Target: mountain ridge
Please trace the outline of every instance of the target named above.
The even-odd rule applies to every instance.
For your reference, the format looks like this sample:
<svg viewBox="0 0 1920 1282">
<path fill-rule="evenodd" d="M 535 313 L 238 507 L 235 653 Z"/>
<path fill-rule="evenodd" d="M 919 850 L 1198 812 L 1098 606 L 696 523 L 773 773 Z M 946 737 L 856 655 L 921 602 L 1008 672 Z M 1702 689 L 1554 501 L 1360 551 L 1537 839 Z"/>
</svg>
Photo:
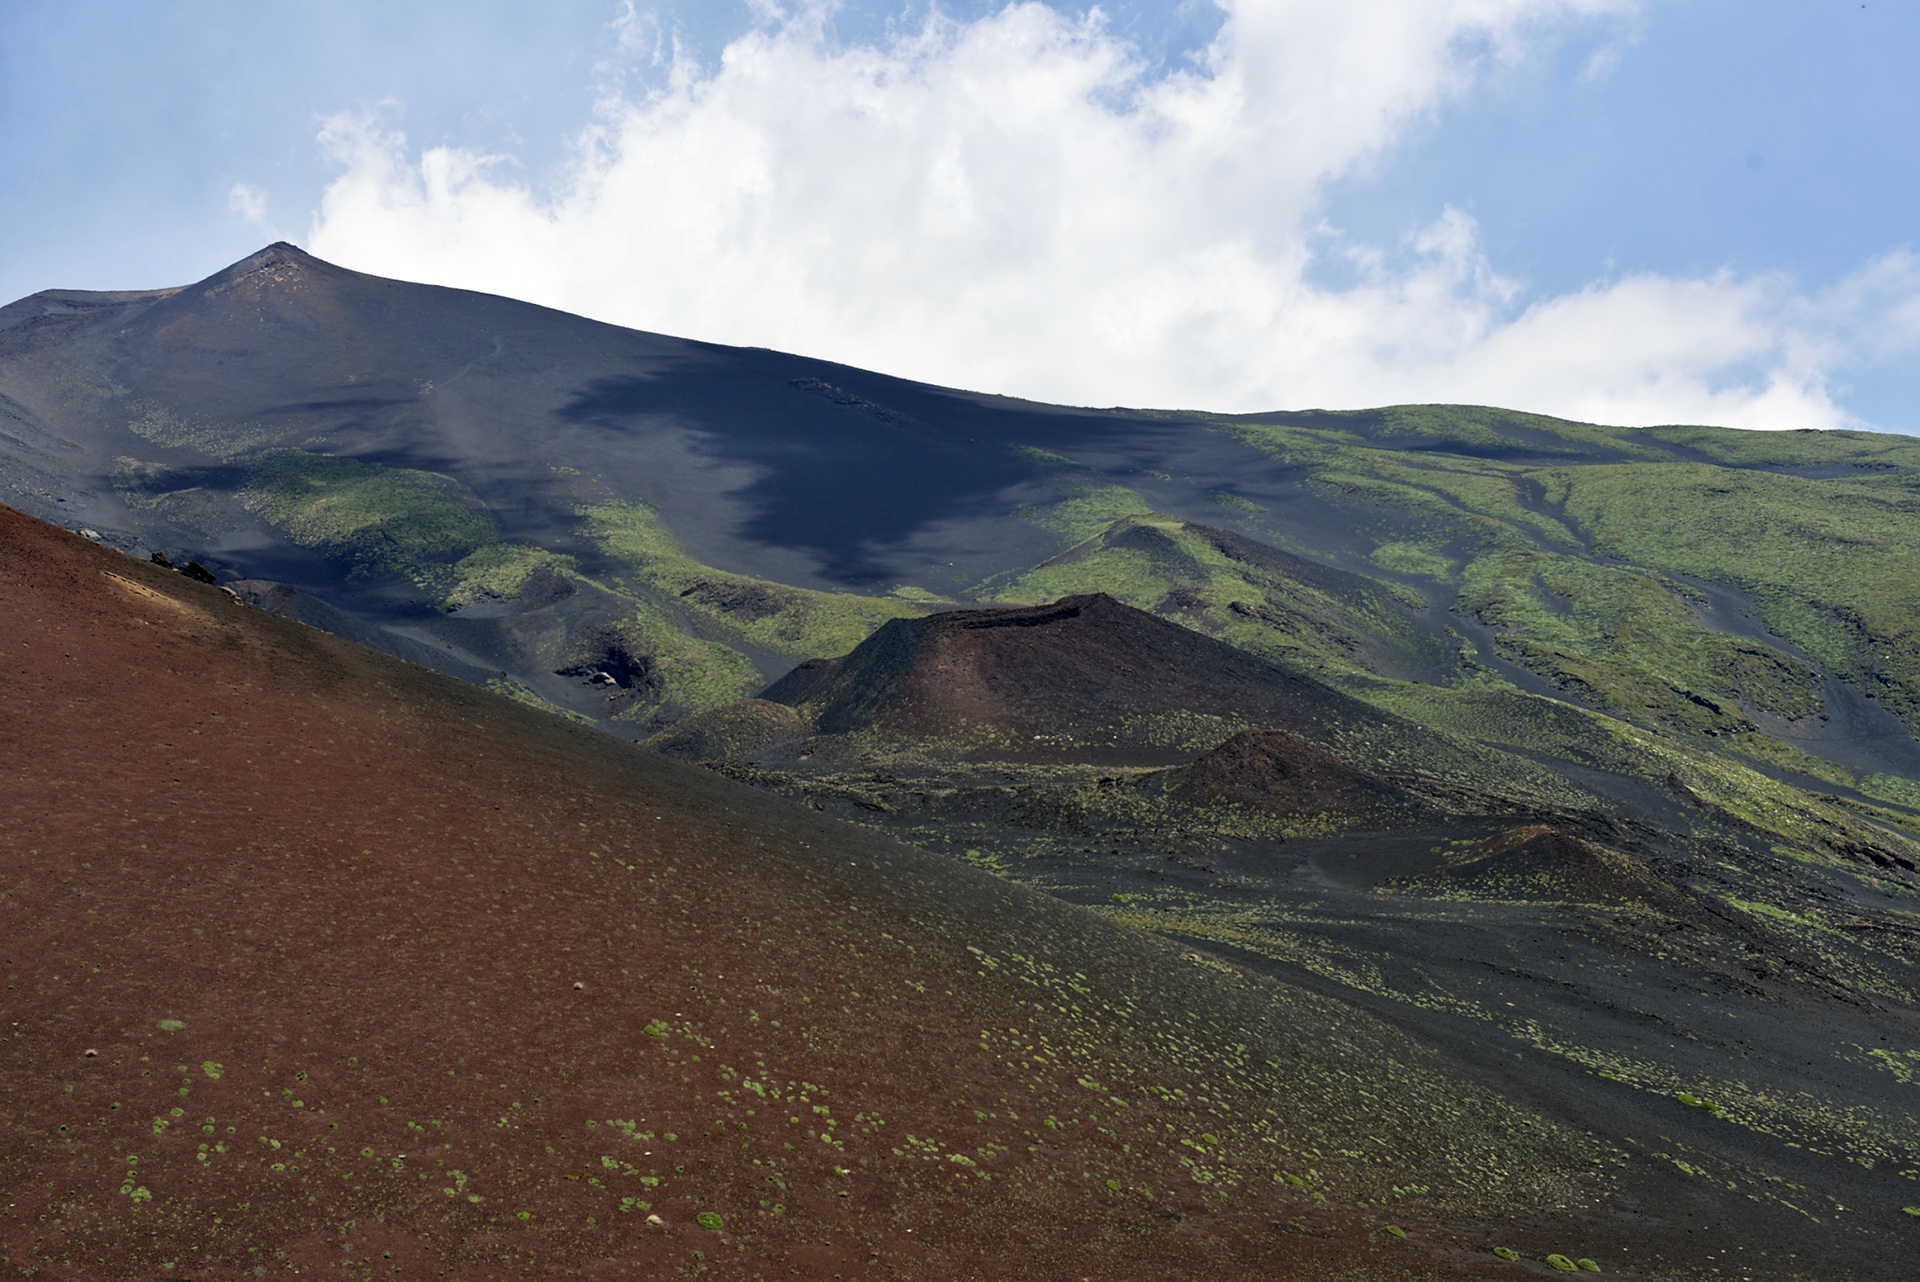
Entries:
<svg viewBox="0 0 1920 1282">
<path fill-rule="evenodd" d="M 841 647 L 918 603 L 1036 602 L 1096 589 L 1312 670 L 1446 687 L 1490 679 L 1689 736 L 1738 740 L 1747 758 L 1814 778 L 1912 776 L 1920 756 L 1886 732 L 1920 706 L 1920 653 L 1893 596 L 1911 522 L 1890 479 L 1920 468 L 1913 446 L 1851 432 L 1760 441 L 1706 428 L 1611 429 L 1478 406 L 1230 415 L 1052 407 L 905 382 L 826 363 L 628 331 L 508 300 L 357 275 L 280 243 L 187 288 L 118 292 L 46 291 L 0 311 L 35 323 L 0 326 L 0 396 L 51 436 L 0 450 L 8 495 L 61 524 L 308 592 L 375 625 L 434 632 L 437 615 L 469 609 L 476 583 L 530 557 L 623 591 L 644 633 L 681 633 L 683 686 L 607 728 L 636 737 L 777 677 L 787 664 Z M 1736 552 L 1771 541 L 1736 511 L 1715 518 L 1741 538 L 1619 522 L 1643 504 L 1615 493 L 1620 467 L 1651 503 L 1656 476 L 1681 485 L 1675 507 L 1713 503 L 1835 504 L 1870 517 L 1872 555 L 1843 577 L 1795 570 L 1808 546 L 1791 521 L 1776 566 Z M 500 609 L 473 667 L 499 671 L 551 705 L 598 717 L 590 691 L 554 678 Z M 1686 644 L 1607 650 L 1605 638 L 1654 619 Z M 1734 612 L 1696 609 L 1697 581 L 1739 599 Z M 743 595 L 772 599 L 771 614 L 732 608 Z M 1806 711 L 1839 700 L 1847 715 L 1824 721 Z"/>
</svg>

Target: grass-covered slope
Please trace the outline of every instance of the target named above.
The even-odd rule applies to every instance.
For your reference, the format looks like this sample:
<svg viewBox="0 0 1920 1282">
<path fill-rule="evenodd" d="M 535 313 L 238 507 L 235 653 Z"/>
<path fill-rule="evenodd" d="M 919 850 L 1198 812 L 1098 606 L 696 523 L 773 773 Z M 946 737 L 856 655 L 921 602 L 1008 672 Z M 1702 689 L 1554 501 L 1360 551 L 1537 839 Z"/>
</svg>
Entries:
<svg viewBox="0 0 1920 1282">
<path fill-rule="evenodd" d="M 1862 684 L 1906 720 L 1920 707 L 1920 579 L 1912 572 L 1920 546 L 1920 506 L 1911 465 L 1920 463 L 1920 449 L 1896 455 L 1897 465 L 1878 442 L 1830 442 L 1820 463 L 1795 465 L 1766 458 L 1735 468 L 1705 463 L 1658 468 L 1602 467 L 1551 478 L 1564 489 L 1564 510 L 1591 536 L 1595 553 L 1645 567 L 1734 585 L 1752 593 L 1768 626 L 1844 679 Z M 1804 457 L 1804 451 L 1780 451 L 1773 459 Z M 1838 468 L 1839 477 L 1816 474 Z"/>
<path fill-rule="evenodd" d="M 1920 549 L 1920 513 L 1910 489 L 1920 478 L 1920 448 L 1902 439 L 1855 433 L 1757 435 L 1707 429 L 1609 429 L 1473 407 L 1409 407 L 1347 415 L 1279 415 L 1232 421 L 1227 428 L 1303 478 L 1305 492 L 1334 508 L 1358 542 L 1340 550 L 1419 590 L 1467 624 L 1498 677 L 1539 678 L 1555 692 L 1603 711 L 1777 768 L 1868 785 L 1874 737 L 1886 737 L 1897 774 L 1913 768 L 1893 718 L 1911 724 L 1919 667 L 1910 651 L 1915 587 L 1907 567 Z"/>
<path fill-rule="evenodd" d="M 793 660 L 846 653 L 887 619 L 916 616 L 923 611 L 909 601 L 810 590 L 725 572 L 697 562 L 680 547 L 648 504 L 610 502 L 581 509 L 584 532 L 641 584 L 667 596 L 716 633 Z"/>
<path fill-rule="evenodd" d="M 1158 613 L 1235 645 L 1321 674 L 1373 673 L 1409 678 L 1451 673 L 1458 665 L 1457 641 L 1451 644 L 1417 593 L 1291 554 L 1227 530 L 1150 514 L 1123 517 L 989 593 L 999 603 L 1037 603 L 1086 592 L 1101 592 L 1143 610 Z"/>
<path fill-rule="evenodd" d="M 238 497 L 242 505 L 262 516 L 296 545 L 324 548 L 329 555 L 348 564 L 353 574 L 397 573 L 456 560 L 493 541 L 498 531 L 484 507 L 453 479 L 411 469 L 391 468 L 297 451 L 278 451 L 265 455 L 250 470 Z"/>
</svg>

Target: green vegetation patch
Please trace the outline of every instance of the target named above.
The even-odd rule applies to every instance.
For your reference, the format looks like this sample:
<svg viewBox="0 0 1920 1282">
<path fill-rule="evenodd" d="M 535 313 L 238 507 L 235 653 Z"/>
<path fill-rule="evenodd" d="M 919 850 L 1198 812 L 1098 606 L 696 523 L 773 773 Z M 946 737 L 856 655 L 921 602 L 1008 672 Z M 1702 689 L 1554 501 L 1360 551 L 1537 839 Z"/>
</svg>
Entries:
<svg viewBox="0 0 1920 1282">
<path fill-rule="evenodd" d="M 724 644 L 700 637 L 683 630 L 672 616 L 649 601 L 640 600 L 633 613 L 615 626 L 630 653 L 648 657 L 648 697 L 616 714 L 616 719 L 658 728 L 744 698 L 765 684 L 762 675 L 744 655 Z"/>
<path fill-rule="evenodd" d="M 809 727 L 792 708 L 760 700 L 751 699 L 724 704 L 694 715 L 671 726 L 646 741 L 649 748 L 684 760 L 729 760 L 808 733 Z"/>
<path fill-rule="evenodd" d="M 1823 711 L 1819 674 L 1809 665 L 1763 643 L 1708 630 L 1668 586 L 1647 573 L 1534 551 L 1478 557 L 1462 574 L 1460 605 L 1496 630 L 1496 643 L 1506 655 L 1591 704 L 1619 716 L 1710 736 L 1754 732 L 1748 711 L 1764 712 L 1791 722 Z"/>
<path fill-rule="evenodd" d="M 1863 791 L 1880 798 L 1910 809 L 1920 810 L 1920 782 L 1893 775 L 1881 774 L 1872 774 L 1858 781 L 1857 786 Z"/>
<path fill-rule="evenodd" d="M 145 401 L 132 403 L 133 416 L 127 423 L 128 429 L 137 435 L 164 447 L 193 449 L 223 460 L 238 459 L 274 444 L 287 435 L 286 428 L 269 428 L 255 422 L 228 422 L 197 416 L 183 416 L 161 405 Z"/>
<path fill-rule="evenodd" d="M 1151 611 L 1175 587 L 1175 580 L 1147 550 L 1103 545 L 1092 547 L 1074 559 L 1049 562 L 1023 575 L 996 595 L 996 602 L 1006 604 L 1040 604 L 1078 593 L 1103 592 L 1134 607 Z"/>
<path fill-rule="evenodd" d="M 1383 568 L 1395 573 L 1418 575 L 1441 580 L 1451 578 L 1456 564 L 1446 557 L 1412 542 L 1390 540 L 1378 544 L 1371 554 L 1371 559 Z"/>
<path fill-rule="evenodd" d="M 510 678 L 495 677 L 488 680 L 485 686 L 490 690 L 531 707 L 584 724 L 593 724 L 591 719 L 580 714 L 560 707 L 527 686 Z"/>
<path fill-rule="evenodd" d="M 535 573 L 543 569 L 569 574 L 578 571 L 574 558 L 527 545 L 496 543 L 483 547 L 461 559 L 452 567 L 453 585 L 444 599 L 445 607 L 456 608 L 482 600 L 508 598 L 517 595 Z"/>
<path fill-rule="evenodd" d="M 1880 1067 L 1893 1074 L 1899 1082 L 1909 1085 L 1920 1085 L 1920 1050 L 1894 1051 L 1878 1048 L 1868 1052 L 1869 1058 Z"/>
<path fill-rule="evenodd" d="M 1840 479 L 1818 479 L 1703 464 L 1668 463 L 1656 468 L 1625 466 L 1590 467 L 1566 472 L 1567 513 L 1593 534 L 1597 551 L 1648 567 L 1733 584 L 1752 593 L 1770 629 L 1803 649 L 1845 679 L 1860 683 L 1905 718 L 1920 710 L 1920 578 L 1911 569 L 1920 553 L 1920 502 L 1913 471 Z"/>
<path fill-rule="evenodd" d="M 1648 429 L 1636 434 L 1652 442 L 1668 443 L 1736 467 L 1829 467 L 1838 463 L 1879 471 L 1893 468 L 1920 469 L 1920 445 L 1910 436 L 1854 431 L 1827 431 L 1755 432 L 1706 427 L 1671 426 Z"/>
<path fill-rule="evenodd" d="M 1132 490 L 1118 485 L 1088 481 L 1073 485 L 1065 496 L 1046 503 L 1030 505 L 1017 509 L 1014 515 L 1065 536 L 1076 543 L 1097 537 L 1115 522 L 1127 517 L 1153 517 L 1153 509 Z"/>
<path fill-rule="evenodd" d="M 266 519 L 298 545 L 320 548 L 329 556 L 348 562 L 356 575 L 401 573 L 463 558 L 495 537 L 496 525 L 479 501 L 453 478 L 419 470 L 388 467 L 300 451 L 284 451 L 267 455 L 252 468 L 239 496 L 244 507 Z"/>
<path fill-rule="evenodd" d="M 1169 618 L 1254 653 L 1324 676 L 1398 674 L 1447 662 L 1452 655 L 1414 625 L 1411 609 L 1394 588 L 1356 575 L 1325 571 L 1234 533 L 1157 514 L 1127 514 L 1061 554 L 992 590 L 992 600 L 1007 604 L 1037 604 L 1076 594 L 1102 592 L 1134 607 Z"/>
<path fill-rule="evenodd" d="M 211 535 L 233 527 L 238 515 L 231 495 L 207 485 L 208 473 L 200 469 L 182 468 L 123 456 L 117 459 L 109 479 L 123 500 L 133 511 L 154 513 L 172 524 Z"/>
<path fill-rule="evenodd" d="M 680 548 L 650 505 L 638 501 L 606 503 L 581 509 L 586 534 L 610 555 L 626 563 L 641 583 L 673 601 L 691 617 L 722 635 L 795 659 L 842 656 L 890 618 L 919 616 L 925 610 L 917 601 L 815 591 L 724 572 L 697 562 Z"/>
</svg>

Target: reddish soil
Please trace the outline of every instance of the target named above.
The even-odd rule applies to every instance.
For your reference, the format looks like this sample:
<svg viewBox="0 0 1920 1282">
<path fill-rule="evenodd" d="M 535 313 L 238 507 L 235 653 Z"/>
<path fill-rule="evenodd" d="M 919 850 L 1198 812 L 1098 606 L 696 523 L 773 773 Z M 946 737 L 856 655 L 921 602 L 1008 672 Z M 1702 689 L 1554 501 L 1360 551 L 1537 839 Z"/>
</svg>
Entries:
<svg viewBox="0 0 1920 1282">
<path fill-rule="evenodd" d="M 1179 949 L 924 854 L 798 812 L 735 785 L 290 622 L 0 507 L 0 1081 L 0 1262 L 26 1275 L 61 1278 L 444 1277 L 1398 1278 L 1478 1275 L 1463 1245 L 1402 1215 L 1412 1238 L 1274 1182 L 1286 1118 L 1255 1142 L 1250 1122 L 1268 1105 L 1232 1076 L 1255 1055 L 1304 1080 L 1327 1075 L 1316 1046 L 1359 1037 L 1294 1036 L 1270 1008 L 1285 989 L 1181 963 Z M 1371 1105 L 1387 1135 L 1417 1131 L 1384 1101 Z"/>
</svg>

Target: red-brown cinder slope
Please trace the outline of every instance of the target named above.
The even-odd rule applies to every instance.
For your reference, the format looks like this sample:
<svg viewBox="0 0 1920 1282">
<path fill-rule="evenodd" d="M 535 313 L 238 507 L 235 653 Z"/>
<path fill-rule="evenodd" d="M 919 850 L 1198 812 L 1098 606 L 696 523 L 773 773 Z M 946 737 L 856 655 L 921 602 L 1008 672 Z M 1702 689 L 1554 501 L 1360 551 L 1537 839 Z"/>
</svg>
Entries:
<svg viewBox="0 0 1920 1282">
<path fill-rule="evenodd" d="M 1385 1213 L 1330 1210 L 1369 1183 L 1341 1187 L 1324 1117 L 1285 1117 L 1287 1082 L 1370 1083 L 1369 1126 L 1391 1136 L 1431 1126 L 1390 1091 L 1434 1081 L 1413 1047 L 1377 1040 L 1367 1021 L 1043 898 L 839 826 L 477 690 L 240 605 L 221 593 L 0 509 L 0 1254 L 6 1266 L 58 1278 L 363 1276 L 1133 1278 L 1457 1276 L 1445 1242 L 1399 1206 L 1411 1242 L 1384 1234 Z M 1465 1089 L 1435 1104 L 1447 1117 L 1480 1116 L 1489 1135 L 1512 1121 Z M 1318 1145 L 1321 1201 L 1276 1177 L 1307 1170 Z M 1444 1176 L 1409 1165 L 1379 1171 L 1378 1184 Z"/>
</svg>

